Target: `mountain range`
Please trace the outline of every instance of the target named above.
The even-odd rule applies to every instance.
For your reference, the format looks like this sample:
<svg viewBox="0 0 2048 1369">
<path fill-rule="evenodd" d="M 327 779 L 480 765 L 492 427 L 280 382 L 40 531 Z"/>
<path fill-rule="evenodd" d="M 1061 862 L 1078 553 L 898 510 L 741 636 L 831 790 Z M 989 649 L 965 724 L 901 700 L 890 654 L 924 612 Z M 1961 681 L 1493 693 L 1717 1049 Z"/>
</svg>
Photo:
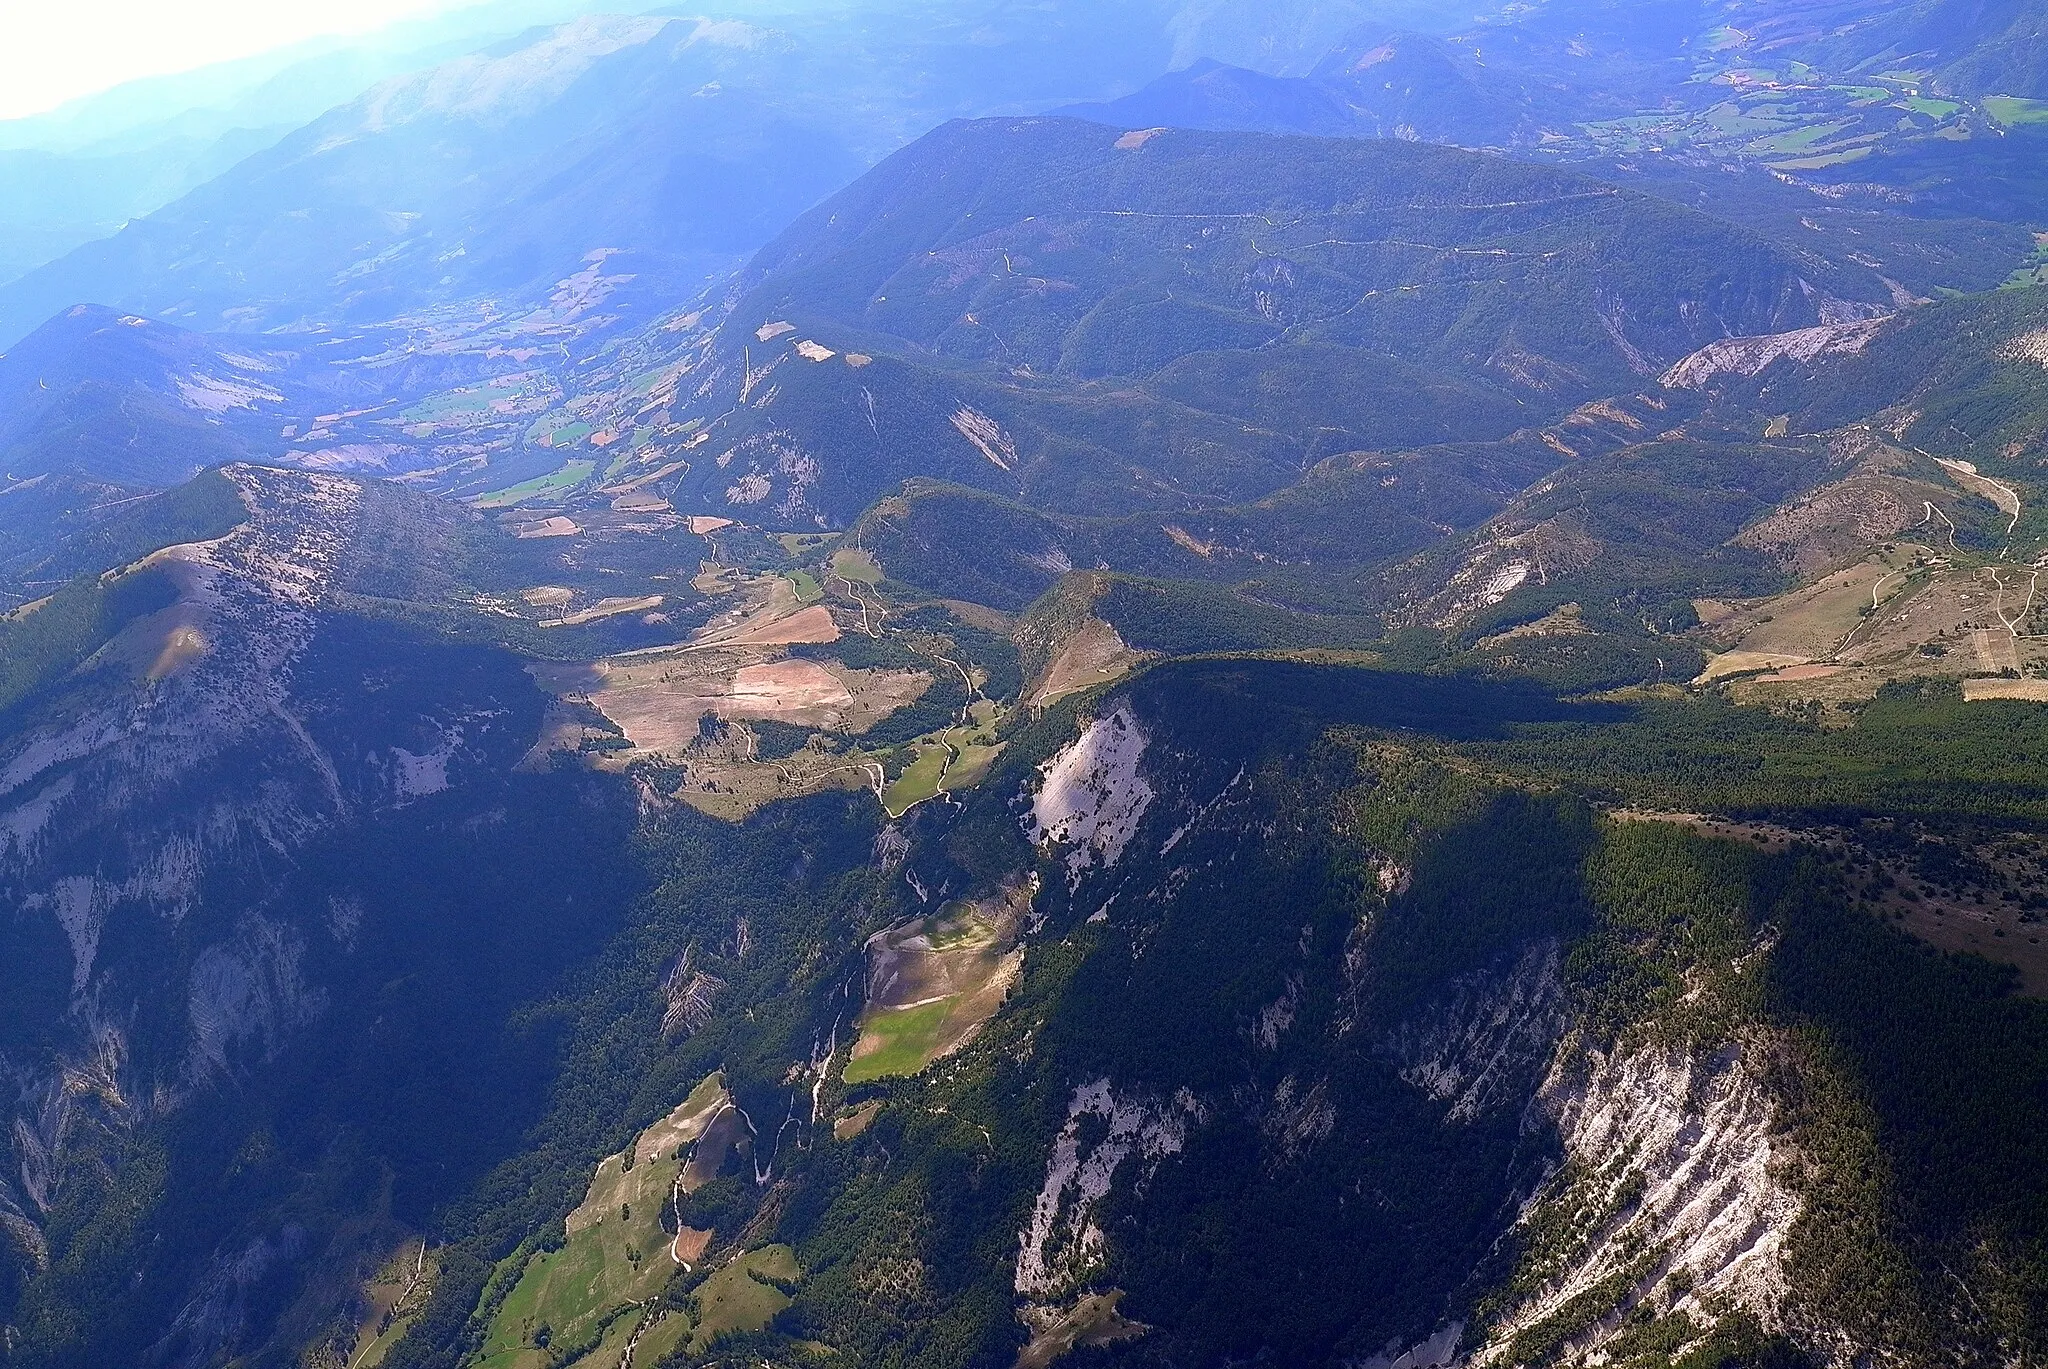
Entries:
<svg viewBox="0 0 2048 1369">
<path fill-rule="evenodd" d="M 1554 0 L 1476 13 L 1435 4 L 850 0 L 693 14 L 488 6 L 356 47 L 121 94 L 9 131 L 52 157 L 299 110 L 180 196 L 0 287 L 0 1364 L 9 1369 L 698 1369 L 707 1365 L 1829 1368 L 2032 1363 L 2048 1343 L 2048 713 L 2048 254 L 2035 5 L 1868 0 Z M 27 215 L 59 242 L 67 207 Z"/>
</svg>

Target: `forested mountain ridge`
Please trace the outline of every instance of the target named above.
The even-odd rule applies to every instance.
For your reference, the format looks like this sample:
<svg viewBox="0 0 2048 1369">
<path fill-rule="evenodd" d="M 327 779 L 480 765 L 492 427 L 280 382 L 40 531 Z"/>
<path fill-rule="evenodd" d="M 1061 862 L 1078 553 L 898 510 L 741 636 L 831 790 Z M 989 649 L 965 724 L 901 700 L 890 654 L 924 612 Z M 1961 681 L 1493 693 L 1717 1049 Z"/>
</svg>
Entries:
<svg viewBox="0 0 2048 1369">
<path fill-rule="evenodd" d="M 1262 497 L 1329 454 L 1505 436 L 1661 370 L 1710 340 L 1871 316 L 1891 306 L 1882 275 L 1853 261 L 1794 251 L 1684 208 L 1568 174 L 1411 144 L 1119 130 L 1073 121 L 961 124 L 933 134 L 809 216 L 758 257 L 679 418 L 697 420 L 692 450 L 717 459 L 676 483 L 681 507 L 734 508 L 734 487 L 798 524 L 813 513 L 834 527 L 906 473 L 941 476 L 1067 513 Z M 1190 469 L 1130 469 L 1115 492 L 1111 434 L 1139 426 L 1184 429 Z"/>
</svg>

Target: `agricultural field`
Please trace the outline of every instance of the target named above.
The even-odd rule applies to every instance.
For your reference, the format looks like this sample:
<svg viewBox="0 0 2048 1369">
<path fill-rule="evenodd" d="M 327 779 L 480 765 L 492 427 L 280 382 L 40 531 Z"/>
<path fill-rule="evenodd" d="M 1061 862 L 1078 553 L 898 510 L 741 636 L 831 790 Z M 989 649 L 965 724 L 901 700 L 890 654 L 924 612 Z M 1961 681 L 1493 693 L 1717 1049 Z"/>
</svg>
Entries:
<svg viewBox="0 0 2048 1369">
<path fill-rule="evenodd" d="M 975 787 L 985 777 L 1004 748 L 997 732 L 1005 716 L 1001 707 L 983 698 L 970 705 L 967 722 L 937 734 L 931 740 L 914 743 L 914 758 L 882 795 L 882 803 L 891 818 L 899 818 L 917 805 L 945 793 Z"/>
<path fill-rule="evenodd" d="M 1911 676 L 1964 677 L 1967 699 L 2002 696 L 1971 676 L 2033 676 L 2048 671 L 2048 640 L 2040 636 L 2040 604 L 2030 591 L 2040 572 L 2027 568 L 1957 565 L 1926 547 L 1899 547 L 1796 591 L 1730 611 L 1703 629 L 1733 643 L 1732 649 L 1713 656 L 1701 682 L 1731 681 L 1737 698 L 1764 701 L 1811 698 L 1836 703 L 1869 698 L 1886 682 Z"/>
<path fill-rule="evenodd" d="M 848 1084 L 916 1073 L 969 1043 L 1000 1006 L 1021 966 L 1022 952 L 1014 944 L 1036 892 L 1035 881 L 1016 883 L 990 899 L 954 901 L 929 918 L 920 918 L 877 934 L 868 944 L 867 1004 L 859 1019 L 860 1035 L 843 1076 Z"/>
<path fill-rule="evenodd" d="M 2048 101 L 2005 96 L 1988 96 L 1983 102 L 1987 113 L 2000 124 L 2009 126 L 2048 125 Z"/>
<path fill-rule="evenodd" d="M 531 370 L 494 377 L 482 383 L 431 395 L 402 411 L 398 418 L 415 437 L 429 437 L 445 431 L 457 431 L 534 415 L 560 399 L 561 385 L 547 372 Z"/>
<path fill-rule="evenodd" d="M 2029 259 L 2022 264 L 2004 284 L 2006 289 L 2021 289 L 2048 283 L 2048 232 L 2035 233 L 2035 248 Z"/>
<path fill-rule="evenodd" d="M 834 552 L 830 562 L 830 574 L 844 580 L 870 587 L 879 584 L 884 577 L 884 571 L 871 553 L 862 548 L 842 548 Z"/>
<path fill-rule="evenodd" d="M 1131 648 L 1112 625 L 1091 616 L 1064 642 L 1029 695 L 1030 706 L 1043 709 L 1063 698 L 1118 680 L 1145 659 L 1145 654 Z"/>
<path fill-rule="evenodd" d="M 535 677 L 555 693 L 583 698 L 614 722 L 642 754 L 682 754 L 700 742 L 706 717 L 728 721 L 762 719 L 857 735 L 921 696 L 933 682 L 929 673 L 906 670 L 855 670 L 836 663 L 788 657 L 775 648 L 744 645 L 669 648 L 576 666 L 535 665 Z"/>
<path fill-rule="evenodd" d="M 471 501 L 474 507 L 489 510 L 513 508 L 536 499 L 555 497 L 566 494 L 584 483 L 594 472 L 596 462 L 588 460 L 571 460 L 550 473 L 503 489 L 487 492 Z"/>
<path fill-rule="evenodd" d="M 1759 161 L 1783 171 L 1811 171 L 1859 160 L 1881 146 L 1912 139 L 1967 134 L 1975 109 L 1964 101 L 1923 94 L 1921 74 L 1898 72 L 1839 83 L 1799 62 L 1780 68 L 1730 66 L 1713 79 L 1732 93 L 1708 107 L 1659 111 L 1581 126 L 1581 136 L 1592 150 L 1608 155 L 1693 151 Z M 1982 114 L 1991 120 L 2007 124 L 2025 116 L 2007 105 L 2007 118 L 1987 99 Z"/>
<path fill-rule="evenodd" d="M 785 1245 L 771 1245 L 740 1255 L 708 1278 L 691 1297 L 696 1311 L 695 1328 L 688 1344 L 692 1352 L 702 1353 L 721 1335 L 763 1330 L 777 1314 L 790 1305 L 791 1298 L 781 1285 L 795 1284 L 802 1276 L 793 1250 Z"/>
<path fill-rule="evenodd" d="M 493 1317 L 478 1364 L 501 1369 L 544 1369 L 584 1346 L 622 1349 L 643 1304 L 654 1298 L 681 1267 L 702 1250 L 703 1233 L 664 1230 L 663 1208 L 701 1183 L 687 1168 L 699 1141 L 731 1105 L 719 1075 L 708 1078 L 670 1114 L 642 1133 L 625 1154 L 608 1157 L 597 1167 L 584 1200 L 565 1222 L 566 1242 L 560 1249 L 538 1251 L 527 1258 Z M 515 1277 L 509 1267 L 499 1277 Z"/>
<path fill-rule="evenodd" d="M 573 446 L 592 436 L 599 431 L 594 424 L 566 413 L 555 413 L 544 416 L 528 429 L 526 438 L 530 445 L 546 448 L 561 449 Z"/>
<path fill-rule="evenodd" d="M 414 1238 L 401 1246 L 363 1287 L 365 1314 L 347 1362 L 347 1369 L 377 1369 L 418 1318 L 432 1294 L 438 1273 L 438 1261 L 423 1239 Z"/>
</svg>

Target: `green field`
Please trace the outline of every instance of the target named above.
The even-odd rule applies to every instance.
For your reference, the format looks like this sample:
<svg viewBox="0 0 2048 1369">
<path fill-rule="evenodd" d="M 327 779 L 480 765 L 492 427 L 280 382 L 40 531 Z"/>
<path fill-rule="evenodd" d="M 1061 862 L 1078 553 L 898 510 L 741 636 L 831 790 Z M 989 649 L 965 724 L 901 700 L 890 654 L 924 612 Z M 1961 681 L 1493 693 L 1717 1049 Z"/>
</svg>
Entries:
<svg viewBox="0 0 2048 1369">
<path fill-rule="evenodd" d="M 665 1313 L 643 1333 L 635 1352 L 635 1362 L 642 1365 L 658 1365 L 669 1355 L 687 1344 L 695 1327 L 688 1315 L 680 1311 L 670 1311 Z M 614 1359 L 602 1369 L 614 1369 L 618 1361 Z"/>
<path fill-rule="evenodd" d="M 531 444 L 547 447 L 566 447 L 581 441 L 597 430 L 592 424 L 557 413 L 545 416 L 527 431 L 527 439 Z"/>
<path fill-rule="evenodd" d="M 1754 141 L 1749 146 L 1749 151 L 1762 155 L 1776 155 L 1806 151 L 1853 126 L 1847 122 L 1836 122 L 1791 130 Z"/>
<path fill-rule="evenodd" d="M 1986 111 L 1997 122 L 2010 126 L 2037 124 L 2048 124 L 2048 101 L 2006 96 L 1989 96 L 1982 101 Z"/>
<path fill-rule="evenodd" d="M 1816 156 L 1769 163 L 1773 168 L 1781 170 L 1816 170 L 1835 165 L 1840 165 L 1859 160 L 1869 155 L 1872 150 L 1870 146 L 1861 146 L 1842 151 Z"/>
<path fill-rule="evenodd" d="M 566 492 L 586 481 L 595 469 L 595 462 L 588 460 L 571 460 L 553 472 L 503 489 L 486 493 L 472 501 L 476 508 L 493 509 L 514 507 L 531 500 Z"/>
<path fill-rule="evenodd" d="M 699 1354 L 723 1334 L 764 1330 L 776 1315 L 791 1304 L 791 1299 L 775 1282 L 790 1283 L 802 1277 L 792 1249 L 785 1245 L 772 1245 L 743 1254 L 709 1277 L 696 1291 L 693 1299 L 699 1317 L 689 1347 Z M 643 1352 L 635 1357 L 642 1364 L 655 1362 Z"/>
<path fill-rule="evenodd" d="M 708 1077 L 668 1120 L 636 1139 L 632 1153 L 660 1149 L 628 1169 L 621 1155 L 608 1156 L 597 1168 L 583 1202 L 567 1221 L 567 1241 L 559 1250 L 540 1250 L 516 1271 L 517 1281 L 489 1325 L 480 1362 L 492 1369 L 536 1369 L 553 1361 L 537 1342 L 545 1332 L 548 1351 L 555 1356 L 630 1332 L 635 1306 L 657 1296 L 677 1270 L 660 1215 L 689 1147 L 671 1148 L 676 1117 L 700 1114 L 714 1105 L 723 1092 L 720 1075 Z M 500 1268 L 500 1278 L 515 1277 L 510 1263 Z M 613 1320 L 621 1317 L 629 1324 L 622 1334 Z"/>
<path fill-rule="evenodd" d="M 815 577 L 810 572 L 802 570 L 786 572 L 786 577 L 790 582 L 799 603 L 808 604 L 820 601 L 824 596 L 824 591 Z"/>
<path fill-rule="evenodd" d="M 844 548 L 834 553 L 831 563 L 832 573 L 846 580 L 872 586 L 878 584 L 883 577 L 883 570 L 870 552 L 859 548 Z"/>
<path fill-rule="evenodd" d="M 496 404 L 505 400 L 517 401 L 544 396 L 554 391 L 547 379 L 530 375 L 497 378 L 479 385 L 453 390 L 430 396 L 404 410 L 399 416 L 405 423 L 434 423 L 452 420 L 475 421 L 491 417 Z"/>
<path fill-rule="evenodd" d="M 783 533 L 776 536 L 777 541 L 790 557 L 802 557 L 831 541 L 835 540 L 836 534 L 805 533 Z"/>
<path fill-rule="evenodd" d="M 940 1035 L 952 1005 L 950 999 L 909 1008 L 863 1014 L 860 1025 L 863 1032 L 883 1039 L 882 1048 L 849 1062 L 843 1078 L 849 1086 L 884 1077 L 914 1074 L 928 1065 L 939 1049 Z"/>
<path fill-rule="evenodd" d="M 943 743 L 927 743 L 916 746 L 916 757 L 897 780 L 884 791 L 882 802 L 892 818 L 901 817 L 917 804 L 933 798 L 940 792 L 941 782 L 950 758 L 950 752 Z"/>
</svg>

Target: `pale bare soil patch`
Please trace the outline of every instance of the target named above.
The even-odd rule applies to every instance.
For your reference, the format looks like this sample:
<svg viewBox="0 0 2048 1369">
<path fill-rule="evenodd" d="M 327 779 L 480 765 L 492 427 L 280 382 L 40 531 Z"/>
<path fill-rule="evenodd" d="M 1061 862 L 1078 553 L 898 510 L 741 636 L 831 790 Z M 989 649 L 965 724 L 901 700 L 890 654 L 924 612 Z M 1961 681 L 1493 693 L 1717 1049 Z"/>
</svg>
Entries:
<svg viewBox="0 0 2048 1369">
<path fill-rule="evenodd" d="M 2018 492 L 2011 486 L 1980 474 L 1972 462 L 1935 457 L 1935 461 L 1960 487 L 1990 502 L 2015 523 L 2021 515 L 2022 503 Z"/>
<path fill-rule="evenodd" d="M 703 717 L 771 719 L 814 728 L 859 733 L 923 694 L 933 679 L 928 673 L 907 671 L 856 671 L 837 664 L 797 660 L 761 660 L 759 651 L 681 649 L 616 658 L 586 666 L 535 666 L 536 677 L 556 693 L 582 695 L 622 730 L 638 752 L 681 753 L 700 740 Z"/>
<path fill-rule="evenodd" d="M 542 620 L 539 625 L 547 628 L 577 626 L 625 615 L 652 611 L 660 608 L 666 599 L 661 594 L 628 598 L 605 598 L 589 608 L 555 619 Z"/>
<path fill-rule="evenodd" d="M 2011 700 L 2048 703 L 2048 679 L 1967 679 L 1962 682 L 1963 697 L 1967 701 L 1990 700 Z"/>
<path fill-rule="evenodd" d="M 803 604 L 791 579 L 781 575 L 758 575 L 731 583 L 726 578 L 731 573 L 708 565 L 692 584 L 705 593 L 734 592 L 738 600 L 706 623 L 693 637 L 692 647 L 731 646 L 777 646 L 838 641 L 842 632 L 824 604 Z"/>
<path fill-rule="evenodd" d="M 732 675 L 724 702 L 718 709 L 722 716 L 778 718 L 825 709 L 839 709 L 851 704 L 854 697 L 844 682 L 818 663 L 804 660 L 789 660 L 743 667 Z"/>
<path fill-rule="evenodd" d="M 838 641 L 843 634 L 827 607 L 818 603 L 785 616 L 773 617 L 752 616 L 741 625 L 701 637 L 692 645 L 701 646 L 778 646 L 804 644 L 825 644 Z"/>
<path fill-rule="evenodd" d="M 1111 624 L 1091 617 L 1064 645 L 1048 665 L 1042 678 L 1027 696 L 1030 706 L 1041 709 L 1060 699 L 1119 679 L 1143 660 L 1144 655 L 1127 645 Z"/>
<path fill-rule="evenodd" d="M 1014 1369 L 1044 1369 L 1077 1348 L 1102 1346 L 1144 1335 L 1151 1328 L 1124 1316 L 1116 1309 L 1124 1295 L 1121 1289 L 1083 1295 L 1072 1308 L 1062 1309 L 1030 1306 L 1018 1314 L 1031 1333 L 1031 1340 L 1018 1354 Z"/>
<path fill-rule="evenodd" d="M 871 1100 L 835 1119 L 833 1125 L 834 1138 L 841 1141 L 851 1140 L 864 1132 L 881 1110 L 881 1100 Z"/>
<path fill-rule="evenodd" d="M 1841 673 L 1844 667 L 1838 665 L 1809 663 L 1781 669 L 1761 678 L 1768 682 L 1800 682 L 1830 678 Z"/>
<path fill-rule="evenodd" d="M 1712 657 L 1697 683 L 1708 683 L 1743 673 L 1772 670 L 1806 664 L 1810 658 L 1804 655 L 1762 651 L 1732 650 Z"/>
<path fill-rule="evenodd" d="M 1567 603 L 1539 619 L 1516 626 L 1483 639 L 1477 645 L 1484 648 L 1516 640 L 1535 638 L 1587 635 L 1591 632 L 1583 620 L 1583 609 L 1578 603 Z"/>
</svg>

